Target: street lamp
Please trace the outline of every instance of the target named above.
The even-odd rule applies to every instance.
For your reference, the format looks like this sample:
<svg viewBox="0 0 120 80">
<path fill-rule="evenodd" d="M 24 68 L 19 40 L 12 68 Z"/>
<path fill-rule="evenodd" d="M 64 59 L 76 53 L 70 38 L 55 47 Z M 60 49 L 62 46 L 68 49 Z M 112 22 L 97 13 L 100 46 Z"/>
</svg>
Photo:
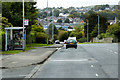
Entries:
<svg viewBox="0 0 120 80">
<path fill-rule="evenodd" d="M 24 0 L 23 1 L 23 51 L 24 49 Z"/>
<path fill-rule="evenodd" d="M 89 22 L 87 18 L 87 42 L 89 42 Z"/>
<path fill-rule="evenodd" d="M 98 36 L 100 32 L 100 30 L 99 19 L 99 14 L 98 16 Z"/>
<path fill-rule="evenodd" d="M 48 0 L 47 1 L 47 46 L 48 44 Z"/>
</svg>

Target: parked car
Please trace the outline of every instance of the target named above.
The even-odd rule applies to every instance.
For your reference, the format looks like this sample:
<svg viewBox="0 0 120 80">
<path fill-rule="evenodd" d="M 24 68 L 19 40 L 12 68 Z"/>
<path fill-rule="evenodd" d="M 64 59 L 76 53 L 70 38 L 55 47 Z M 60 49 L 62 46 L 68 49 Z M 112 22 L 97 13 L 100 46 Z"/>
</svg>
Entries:
<svg viewBox="0 0 120 80">
<path fill-rule="evenodd" d="M 73 39 L 68 39 L 66 42 L 66 49 L 71 47 L 75 47 L 73 48 L 77 49 L 77 40 Z"/>
<path fill-rule="evenodd" d="M 58 40 L 55 41 L 56 44 L 60 44 L 60 41 Z"/>
<path fill-rule="evenodd" d="M 66 41 L 68 40 L 64 40 L 64 44 L 66 44 Z"/>
</svg>

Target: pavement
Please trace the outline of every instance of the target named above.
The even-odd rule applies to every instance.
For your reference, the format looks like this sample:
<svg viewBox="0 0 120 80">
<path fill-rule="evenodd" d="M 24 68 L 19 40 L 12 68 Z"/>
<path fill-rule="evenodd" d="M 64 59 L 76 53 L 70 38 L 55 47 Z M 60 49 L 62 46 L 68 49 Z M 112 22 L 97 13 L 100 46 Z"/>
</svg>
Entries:
<svg viewBox="0 0 120 80">
<path fill-rule="evenodd" d="M 9 55 L 0 55 L 2 56 L 0 61 L 1 65 L 0 63 L 0 68 L 4 69 L 8 69 L 22 67 L 33 65 L 40 64 L 42 63 L 50 56 L 61 47 L 64 45 L 59 44 L 55 44 L 51 46 L 41 47 L 36 47 L 36 49 L 23 52 L 19 54 Z"/>
</svg>

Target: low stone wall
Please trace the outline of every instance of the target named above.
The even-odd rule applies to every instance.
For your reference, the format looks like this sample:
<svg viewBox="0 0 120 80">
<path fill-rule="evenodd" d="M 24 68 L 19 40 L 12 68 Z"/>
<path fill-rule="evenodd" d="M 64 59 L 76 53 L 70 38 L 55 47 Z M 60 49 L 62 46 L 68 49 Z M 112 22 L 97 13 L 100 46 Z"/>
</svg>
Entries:
<svg viewBox="0 0 120 80">
<path fill-rule="evenodd" d="M 99 40 L 98 38 L 93 38 L 93 42 L 99 42 L 108 43 L 112 43 L 113 42 L 113 38 L 109 37 L 111 38 L 104 38 Z"/>
</svg>

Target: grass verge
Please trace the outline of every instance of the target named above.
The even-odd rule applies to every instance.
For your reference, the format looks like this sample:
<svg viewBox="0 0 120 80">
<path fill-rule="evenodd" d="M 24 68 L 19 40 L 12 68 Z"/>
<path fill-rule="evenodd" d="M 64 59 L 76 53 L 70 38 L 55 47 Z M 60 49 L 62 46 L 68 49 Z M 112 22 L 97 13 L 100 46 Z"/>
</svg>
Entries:
<svg viewBox="0 0 120 80">
<path fill-rule="evenodd" d="M 100 43 L 104 43 L 102 42 L 85 42 L 83 43 L 77 43 L 80 44 L 91 44 Z"/>
<path fill-rule="evenodd" d="M 30 51 L 28 50 L 37 49 L 33 47 L 40 47 L 47 46 L 51 46 L 52 44 L 49 45 L 45 44 L 35 43 L 31 43 L 33 44 L 27 44 L 26 49 L 25 47 L 25 51 Z M 3 56 L 5 53 L 6 55 L 9 54 L 7 55 L 12 54 L 19 54 L 21 52 L 25 52 L 22 50 L 13 50 L 9 51 L 2 51 Z"/>
</svg>

